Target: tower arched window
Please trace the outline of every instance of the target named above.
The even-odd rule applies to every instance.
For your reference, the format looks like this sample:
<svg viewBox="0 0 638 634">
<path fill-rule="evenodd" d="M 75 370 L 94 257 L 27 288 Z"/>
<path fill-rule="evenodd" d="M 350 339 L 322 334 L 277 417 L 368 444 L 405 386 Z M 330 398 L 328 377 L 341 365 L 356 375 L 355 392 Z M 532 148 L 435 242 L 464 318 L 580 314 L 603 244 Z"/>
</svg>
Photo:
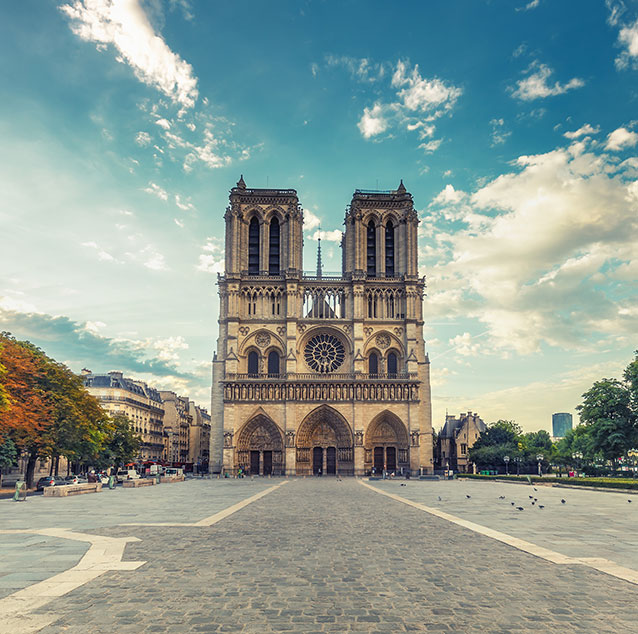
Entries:
<svg viewBox="0 0 638 634">
<path fill-rule="evenodd" d="M 248 355 L 248 375 L 258 375 L 259 371 L 259 354 L 255 351 L 251 351 Z"/>
<path fill-rule="evenodd" d="M 378 375 L 378 370 L 379 360 L 378 355 L 374 352 L 372 352 L 369 357 L 369 363 L 368 361 L 369 368 L 368 368 L 370 376 L 374 376 Z"/>
<path fill-rule="evenodd" d="M 387 373 L 390 378 L 396 378 L 398 370 L 398 362 L 397 355 L 393 352 L 389 352 L 387 359 Z"/>
<path fill-rule="evenodd" d="M 248 257 L 248 273 L 251 275 L 259 275 L 260 269 L 260 231 L 259 222 L 256 217 L 253 217 L 249 225 Z"/>
<path fill-rule="evenodd" d="M 370 221 L 367 227 L 367 273 L 368 277 L 376 277 L 376 228 L 373 220 Z"/>
<path fill-rule="evenodd" d="M 280 275 L 280 226 L 277 218 L 273 218 L 270 223 L 269 238 L 269 275 Z"/>
<path fill-rule="evenodd" d="M 280 359 L 278 351 L 271 351 L 268 356 L 268 374 L 271 376 L 278 376 L 280 372 Z"/>
<path fill-rule="evenodd" d="M 385 271 L 386 277 L 394 277 L 395 271 L 394 226 L 391 220 L 388 221 L 385 228 Z"/>
</svg>

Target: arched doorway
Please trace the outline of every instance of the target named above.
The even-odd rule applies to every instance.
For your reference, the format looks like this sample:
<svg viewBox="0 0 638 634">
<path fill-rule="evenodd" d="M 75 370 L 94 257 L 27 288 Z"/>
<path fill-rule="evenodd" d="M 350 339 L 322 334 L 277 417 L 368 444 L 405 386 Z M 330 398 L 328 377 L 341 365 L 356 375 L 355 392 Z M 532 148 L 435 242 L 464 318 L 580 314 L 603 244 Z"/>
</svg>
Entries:
<svg viewBox="0 0 638 634">
<path fill-rule="evenodd" d="M 296 460 L 296 474 L 301 475 L 354 475 L 353 433 L 344 417 L 331 407 L 324 405 L 312 411 L 300 425 L 297 435 Z"/>
<path fill-rule="evenodd" d="M 376 416 L 369 424 L 365 434 L 364 445 L 365 451 L 364 468 L 366 472 L 372 472 L 379 474 L 385 472 L 393 473 L 409 471 L 409 442 L 407 429 L 398 416 L 388 411 L 385 411 Z"/>
<path fill-rule="evenodd" d="M 244 425 L 238 434 L 236 458 L 236 469 L 240 467 L 249 475 L 281 475 L 284 471 L 283 459 L 284 455 L 284 445 L 280 430 L 272 420 L 263 414 L 259 414 Z"/>
</svg>

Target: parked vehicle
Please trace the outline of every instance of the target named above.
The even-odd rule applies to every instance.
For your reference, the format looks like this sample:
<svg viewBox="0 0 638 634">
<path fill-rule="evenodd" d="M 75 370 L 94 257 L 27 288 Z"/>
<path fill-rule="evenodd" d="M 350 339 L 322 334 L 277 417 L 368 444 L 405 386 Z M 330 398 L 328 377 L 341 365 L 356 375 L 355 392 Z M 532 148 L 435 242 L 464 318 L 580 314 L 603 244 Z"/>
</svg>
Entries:
<svg viewBox="0 0 638 634">
<path fill-rule="evenodd" d="M 54 486 L 61 486 L 69 484 L 65 479 L 57 476 L 44 476 L 39 479 L 37 483 L 37 491 L 43 491 L 45 487 Z"/>
<path fill-rule="evenodd" d="M 135 469 L 128 468 L 118 469 L 117 475 L 117 479 L 118 483 L 122 483 L 125 480 L 138 479 L 141 477 Z"/>
<path fill-rule="evenodd" d="M 64 478 L 66 484 L 73 484 L 86 483 L 87 481 L 86 479 L 80 476 L 74 475 L 69 475 Z"/>
<path fill-rule="evenodd" d="M 170 468 L 166 468 L 165 473 L 164 475 L 169 476 L 183 476 L 184 474 L 183 468 L 178 468 L 168 467 Z"/>
</svg>

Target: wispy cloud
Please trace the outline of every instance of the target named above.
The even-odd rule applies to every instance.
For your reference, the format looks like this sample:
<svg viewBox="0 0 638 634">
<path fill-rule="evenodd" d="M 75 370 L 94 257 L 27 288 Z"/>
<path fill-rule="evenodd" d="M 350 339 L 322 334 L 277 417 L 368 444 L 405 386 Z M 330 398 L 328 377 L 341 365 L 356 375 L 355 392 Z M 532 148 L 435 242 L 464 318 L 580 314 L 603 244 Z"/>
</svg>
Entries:
<svg viewBox="0 0 638 634">
<path fill-rule="evenodd" d="M 593 135 L 599 133 L 600 129 L 598 126 L 594 127 L 587 123 L 582 126 L 578 129 L 574 131 L 569 131 L 564 133 L 563 136 L 569 139 L 576 139 L 582 136 Z"/>
<path fill-rule="evenodd" d="M 624 127 L 620 127 L 609 134 L 605 148 L 612 151 L 616 151 L 635 146 L 638 142 L 638 133 L 631 131 Z"/>
<path fill-rule="evenodd" d="M 96 43 L 99 50 L 109 47 L 115 48 L 117 61 L 129 65 L 139 80 L 159 90 L 165 95 L 185 109 L 192 108 L 198 97 L 197 78 L 194 74 L 192 66 L 171 50 L 162 37 L 155 32 L 138 0 L 76 0 L 72 3 L 61 5 L 61 11 L 69 18 L 72 31 L 83 40 Z"/>
<path fill-rule="evenodd" d="M 524 101 L 528 101 L 560 95 L 577 88 L 583 87 L 585 83 L 581 78 L 572 78 L 566 83 L 561 83 L 557 81 L 553 84 L 547 83 L 554 71 L 548 66 L 534 61 L 525 72 L 527 76 L 517 82 L 516 87 L 510 89 L 512 96 Z"/>
</svg>

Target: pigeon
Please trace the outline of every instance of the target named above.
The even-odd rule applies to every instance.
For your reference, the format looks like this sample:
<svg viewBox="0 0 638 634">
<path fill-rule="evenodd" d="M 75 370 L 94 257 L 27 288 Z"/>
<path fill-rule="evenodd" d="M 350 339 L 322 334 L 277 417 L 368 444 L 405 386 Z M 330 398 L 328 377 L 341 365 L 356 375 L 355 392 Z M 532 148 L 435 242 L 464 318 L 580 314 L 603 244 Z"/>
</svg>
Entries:
<svg viewBox="0 0 638 634">
<path fill-rule="evenodd" d="M 466 498 L 469 499 L 471 498 L 471 496 L 466 494 Z"/>
<path fill-rule="evenodd" d="M 515 504 L 515 502 L 511 502 L 511 505 L 514 506 Z"/>
<path fill-rule="evenodd" d="M 628 503 L 631 503 L 633 501 L 630 499 L 628 499 Z"/>
<path fill-rule="evenodd" d="M 531 505 L 535 505 L 535 502 L 533 501 L 532 500 Z"/>
<path fill-rule="evenodd" d="M 544 507 L 544 505 L 539 505 L 538 507 L 539 509 L 543 509 Z"/>
<path fill-rule="evenodd" d="M 400 487 L 401 486 L 406 486 L 406 484 L 405 483 L 401 483 Z"/>
<path fill-rule="evenodd" d="M 438 497 L 438 501 L 442 501 L 441 497 L 439 495 Z"/>
<path fill-rule="evenodd" d="M 529 497 L 529 499 L 533 499 L 533 496 L 531 495 L 527 497 Z"/>
<path fill-rule="evenodd" d="M 522 511 L 525 509 L 522 507 L 517 507 L 516 506 L 517 510 Z"/>
<path fill-rule="evenodd" d="M 533 487 L 533 490 L 536 491 L 537 491 L 537 488 Z"/>
<path fill-rule="evenodd" d="M 505 496 L 499 496 L 498 500 L 499 499 L 505 499 Z"/>
<path fill-rule="evenodd" d="M 537 498 L 534 498 L 534 502 L 537 502 L 538 501 Z"/>
<path fill-rule="evenodd" d="M 561 503 L 564 504 L 566 503 L 566 500 L 565 499 L 561 499 Z"/>
</svg>

